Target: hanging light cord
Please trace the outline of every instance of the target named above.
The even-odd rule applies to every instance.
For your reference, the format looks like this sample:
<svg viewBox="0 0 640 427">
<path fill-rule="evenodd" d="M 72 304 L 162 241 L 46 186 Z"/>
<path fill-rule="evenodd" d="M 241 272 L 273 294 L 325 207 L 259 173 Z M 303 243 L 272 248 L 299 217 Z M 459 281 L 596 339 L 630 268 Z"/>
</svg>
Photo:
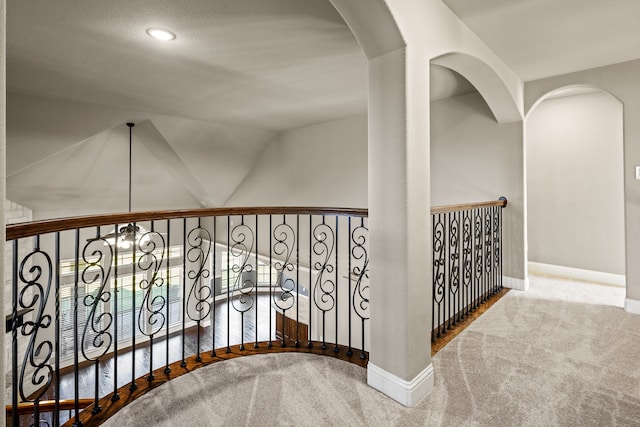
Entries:
<svg viewBox="0 0 640 427">
<path fill-rule="evenodd" d="M 129 171 L 128 204 L 128 212 L 131 213 L 132 211 L 132 129 L 135 124 L 130 122 L 126 123 L 129 128 Z"/>
</svg>

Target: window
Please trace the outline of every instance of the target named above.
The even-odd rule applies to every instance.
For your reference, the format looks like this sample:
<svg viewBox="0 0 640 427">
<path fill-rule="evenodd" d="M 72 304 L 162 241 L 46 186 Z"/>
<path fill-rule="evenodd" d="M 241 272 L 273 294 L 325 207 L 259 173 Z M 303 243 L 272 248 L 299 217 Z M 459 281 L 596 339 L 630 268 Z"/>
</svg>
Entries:
<svg viewBox="0 0 640 427">
<path fill-rule="evenodd" d="M 138 338 L 144 334 L 139 325 L 139 315 L 143 306 L 145 290 L 140 288 L 140 283 L 144 280 L 153 280 L 153 271 L 134 271 L 134 258 L 132 252 L 121 252 L 112 261 L 111 271 L 104 291 L 110 292 L 110 300 L 101 301 L 97 308 L 95 319 L 103 312 L 115 314 L 113 321 L 118 323 L 116 340 L 123 341 L 131 339 L 134 332 Z M 181 245 L 170 248 L 163 261 L 157 274 L 157 279 L 162 281 L 163 287 L 156 286 L 152 289 L 151 300 L 156 296 L 167 298 L 167 282 L 168 284 L 168 300 L 163 303 L 170 305 L 168 319 L 169 327 L 180 324 L 182 320 L 182 295 L 183 261 Z M 73 259 L 60 262 L 60 274 L 61 280 L 60 299 L 61 327 L 60 334 L 61 358 L 73 357 L 74 348 L 74 337 L 75 333 L 73 316 L 75 284 L 76 263 Z M 95 257 L 87 262 L 81 260 L 77 263 L 80 280 L 78 286 L 78 341 L 82 340 L 82 334 L 91 310 L 91 298 L 84 300 L 89 295 L 97 296 L 101 283 L 98 281 L 88 284 L 82 282 L 82 271 L 99 258 Z M 150 310 L 145 308 L 147 317 L 154 310 L 161 308 L 163 301 L 158 301 Z M 92 343 L 96 333 L 91 331 L 85 339 L 86 343 Z M 142 328 L 146 333 L 150 333 L 152 326 L 143 321 Z M 162 248 L 153 252 L 156 256 L 161 257 Z M 160 333 L 164 333 L 167 328 L 165 323 Z M 117 260 L 117 279 L 114 273 Z M 162 308 L 162 313 L 166 316 L 166 308 Z M 113 323 L 108 333 L 113 331 Z M 135 291 L 135 308 L 133 305 Z M 83 344 L 78 342 L 79 347 Z"/>
<path fill-rule="evenodd" d="M 244 256 L 236 256 L 224 250 L 221 257 L 221 294 L 226 293 L 229 286 L 233 289 L 237 282 L 240 272 L 234 271 L 234 266 L 241 266 L 244 259 Z M 278 270 L 265 263 L 258 260 L 257 272 L 254 270 L 250 272 L 243 272 L 243 280 L 248 280 L 260 287 L 265 286 L 276 286 L 278 279 Z M 255 268 L 255 256 L 251 256 L 250 264 Z"/>
</svg>

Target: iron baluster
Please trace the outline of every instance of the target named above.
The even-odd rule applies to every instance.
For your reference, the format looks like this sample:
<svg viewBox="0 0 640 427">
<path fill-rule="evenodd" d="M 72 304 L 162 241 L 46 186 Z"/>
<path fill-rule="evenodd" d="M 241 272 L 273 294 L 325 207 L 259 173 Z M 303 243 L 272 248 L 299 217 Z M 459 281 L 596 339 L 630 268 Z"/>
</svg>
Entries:
<svg viewBox="0 0 640 427">
<path fill-rule="evenodd" d="M 171 371 L 169 364 L 169 355 L 170 321 L 170 310 L 171 306 L 170 291 L 171 284 L 170 263 L 171 256 L 170 229 L 170 220 L 166 219 L 166 243 L 167 253 L 165 274 L 166 272 L 166 309 L 165 354 L 165 366 L 164 373 L 168 375 Z"/>
<path fill-rule="evenodd" d="M 92 412 L 94 416 L 102 410 L 99 404 L 99 367 L 100 359 L 110 350 L 113 339 L 110 329 L 113 321 L 113 314 L 104 311 L 104 305 L 111 300 L 111 293 L 107 285 L 111 273 L 112 247 L 105 239 L 100 238 L 100 228 L 96 227 L 96 238 L 89 240 L 83 249 L 82 259 L 85 266 L 81 275 L 82 283 L 85 290 L 83 305 L 90 312 L 84 324 L 81 342 L 81 349 L 83 357 L 88 361 L 94 362 L 95 378 L 94 406 Z M 98 287 L 95 291 L 90 290 L 97 283 Z"/>
<path fill-rule="evenodd" d="M 213 218 L 213 242 L 212 240 L 213 252 L 212 257 L 213 265 L 212 269 L 213 273 L 213 294 L 211 323 L 212 341 L 212 349 L 211 356 L 214 357 L 216 356 L 216 333 L 215 335 L 216 327 L 216 279 L 217 257 L 216 253 L 217 225 L 217 217 L 215 216 L 211 218 Z"/>
<path fill-rule="evenodd" d="M 486 302 L 489 296 L 492 277 L 491 273 L 493 265 L 492 264 L 492 223 L 491 208 L 484 208 L 485 222 L 485 238 L 486 242 L 485 251 L 485 275 L 486 273 L 485 287 L 483 295 L 483 302 Z"/>
<path fill-rule="evenodd" d="M 182 328 L 181 332 L 182 340 L 182 352 L 181 367 L 186 367 L 186 348 L 185 350 L 186 342 L 185 335 L 186 329 L 187 307 L 187 270 L 183 260 L 182 277 Z M 183 246 L 182 251 L 184 260 L 187 256 L 187 220 L 185 217 L 183 220 Z"/>
<path fill-rule="evenodd" d="M 441 337 L 441 322 L 445 292 L 445 251 L 446 231 L 443 220 L 444 214 L 437 214 L 433 226 L 433 273 L 434 301 L 437 306 L 437 316 L 434 317 L 434 324 L 432 330 L 437 329 L 437 337 Z M 434 316 L 436 312 L 434 308 L 433 312 Z"/>
<path fill-rule="evenodd" d="M 227 354 L 231 352 L 230 343 L 230 322 L 231 292 L 230 265 L 231 251 L 230 247 L 231 237 L 231 217 L 227 216 L 227 253 L 226 261 L 227 259 L 226 267 L 227 275 L 226 279 L 227 287 L 226 285 L 227 295 L 226 303 L 227 321 L 227 345 L 226 352 Z"/>
<path fill-rule="evenodd" d="M 256 303 L 255 312 L 255 339 L 254 348 L 259 348 L 258 340 L 259 334 L 259 330 L 258 313 L 259 309 L 258 304 L 258 296 L 259 274 L 259 264 L 258 260 L 259 244 L 259 239 L 258 241 L 259 234 L 258 215 L 255 215 L 255 262 L 254 260 L 255 266 L 256 276 L 255 283 L 255 299 Z"/>
<path fill-rule="evenodd" d="M 299 294 L 300 296 L 299 287 L 299 281 L 300 263 L 299 265 L 300 257 L 300 239 L 297 239 L 296 244 L 296 338 L 294 343 L 295 347 L 300 347 L 299 336 L 299 327 L 300 323 L 299 318 L 299 300 L 300 302 Z M 300 219 L 299 215 L 296 215 L 296 235 L 300 236 Z"/>
<path fill-rule="evenodd" d="M 188 250 L 185 255 L 185 261 L 189 261 L 189 266 L 195 266 L 189 269 L 187 275 L 190 282 L 190 286 L 186 304 L 186 317 L 195 322 L 196 322 L 196 362 L 201 362 L 201 322 L 209 316 L 213 302 L 208 302 L 213 293 L 211 286 L 202 285 L 202 280 L 210 278 L 210 272 L 207 267 L 207 263 L 210 252 L 211 244 L 211 236 L 207 230 L 201 227 L 200 217 L 199 219 L 196 227 L 190 230 L 187 236 Z"/>
<path fill-rule="evenodd" d="M 360 359 L 366 359 L 365 346 L 365 321 L 369 319 L 369 286 L 368 282 L 369 278 L 369 260 L 367 246 L 368 229 L 364 223 L 363 217 L 359 226 L 354 228 L 350 235 L 350 242 L 353 242 L 353 247 L 350 251 L 350 259 L 352 255 L 354 266 L 350 269 L 349 274 L 353 274 L 356 279 L 356 283 L 353 290 L 352 304 L 354 312 L 361 318 L 361 348 Z"/>
<path fill-rule="evenodd" d="M 132 244 L 132 281 L 131 285 L 132 305 L 132 321 L 131 325 L 132 335 L 131 369 L 132 380 L 129 389 L 131 391 L 135 391 L 138 387 L 136 382 L 135 365 L 136 335 L 136 285 L 137 287 L 136 278 L 136 261 L 137 257 L 136 250 L 136 244 Z M 137 238 L 137 232 L 138 228 L 136 223 L 134 223 L 133 230 L 133 241 L 136 242 Z"/>
<path fill-rule="evenodd" d="M 335 218 L 335 284 L 336 288 L 335 293 L 335 341 L 334 352 L 338 352 L 339 350 L 338 342 L 339 338 L 339 289 L 338 291 L 339 277 L 338 275 L 339 271 L 339 218 L 337 215 Z"/>
<path fill-rule="evenodd" d="M 244 316 L 250 309 L 254 308 L 255 302 L 252 292 L 255 286 L 254 280 L 250 276 L 251 273 L 257 270 L 250 262 L 250 257 L 255 245 L 255 236 L 254 232 L 245 222 L 244 214 L 242 215 L 240 225 L 234 227 L 231 233 L 233 244 L 230 254 L 235 258 L 240 258 L 239 264 L 234 261 L 232 268 L 234 273 L 237 274 L 233 290 L 232 306 L 241 315 L 241 339 L 240 350 L 245 350 L 244 341 Z M 245 273 L 249 273 L 249 278 L 245 279 Z"/>
<path fill-rule="evenodd" d="M 449 292 L 450 296 L 449 309 L 449 323 L 448 330 L 457 323 L 456 314 L 456 301 L 458 296 L 460 275 L 459 274 L 459 222 L 457 212 L 448 213 L 449 217 Z"/>
<path fill-rule="evenodd" d="M 55 332 L 55 386 L 55 404 L 53 414 L 53 423 L 54 427 L 58 427 L 60 423 L 60 406 L 59 408 L 60 394 L 60 232 L 55 232 L 55 244 L 54 254 L 55 262 L 55 302 L 55 324 L 54 328 Z"/>
<path fill-rule="evenodd" d="M 349 216 L 347 220 L 348 234 L 349 237 L 348 242 L 348 272 L 347 276 L 348 294 L 350 297 L 352 293 L 351 289 L 352 273 L 352 262 L 351 264 L 352 256 L 352 249 L 351 245 L 352 241 L 351 235 L 352 231 L 351 217 Z M 352 330 L 352 318 L 351 320 L 352 313 L 351 308 L 351 304 L 348 304 L 348 346 L 347 355 L 350 356 L 352 355 Z"/>
<path fill-rule="evenodd" d="M 483 284 L 483 273 L 484 269 L 483 260 L 484 247 L 483 230 L 483 223 L 480 209 L 476 209 L 474 223 L 475 262 L 474 266 L 475 276 L 474 291 L 473 304 L 472 308 L 476 309 L 480 303 L 481 291 Z"/>
<path fill-rule="evenodd" d="M 289 272 L 292 272 L 294 268 L 291 258 L 293 254 L 294 245 L 297 245 L 297 234 L 293 229 L 286 221 L 286 215 L 283 215 L 283 221 L 273 229 L 272 235 L 275 240 L 272 247 L 273 253 L 283 261 L 277 260 L 274 265 L 277 272 L 277 279 L 276 284 L 280 290 L 273 293 L 273 303 L 278 309 L 282 310 L 282 317 L 286 320 L 286 311 L 292 308 L 298 296 L 293 297 L 292 292 L 295 288 L 292 280 L 285 275 Z M 284 320 L 282 335 L 281 346 L 286 348 L 286 328 L 287 322 Z"/>
<path fill-rule="evenodd" d="M 137 248 L 141 253 L 135 264 L 145 276 L 139 283 L 139 287 L 143 294 L 143 298 L 138 316 L 138 328 L 142 334 L 148 337 L 150 342 L 149 353 L 150 359 L 148 381 L 154 381 L 153 368 L 153 344 L 155 335 L 161 331 L 167 321 L 167 317 L 163 312 L 168 301 L 162 293 L 163 288 L 167 281 L 159 273 L 168 249 L 164 237 L 154 229 L 154 222 L 152 222 L 150 231 L 142 234 L 137 244 Z M 160 289 L 154 296 L 154 288 Z"/>
<path fill-rule="evenodd" d="M 273 266 L 273 261 L 272 257 L 273 253 L 273 233 L 272 216 L 270 213 L 269 218 L 269 267 L 270 271 L 269 278 L 269 303 L 270 305 L 273 297 L 272 291 L 273 292 L 272 274 L 271 273 Z M 268 346 L 270 349 L 273 345 L 271 332 L 273 327 L 272 320 L 272 311 L 270 308 L 269 313 L 269 335 Z"/>
<path fill-rule="evenodd" d="M 314 227 L 314 237 L 313 252 L 321 260 L 316 260 L 313 267 L 317 274 L 316 282 L 313 288 L 313 301 L 316 306 L 322 313 L 322 343 L 321 348 L 326 350 L 326 313 L 335 308 L 335 299 L 333 295 L 336 289 L 335 282 L 330 278 L 325 278 L 325 275 L 331 274 L 334 270 L 334 266 L 330 261 L 335 245 L 335 235 L 333 229 L 326 224 L 325 217 L 323 214 L 321 223 Z"/>
<path fill-rule="evenodd" d="M 498 207 L 494 207 L 493 218 L 493 226 L 494 248 L 494 294 L 498 292 L 500 287 L 501 271 L 501 253 L 500 224 L 500 211 L 502 208 Z"/>
<path fill-rule="evenodd" d="M 114 307 L 113 311 L 114 315 L 113 329 L 114 343 L 113 368 L 114 369 L 113 384 L 113 393 L 110 400 L 113 402 L 119 401 L 120 397 L 118 390 L 118 339 L 119 335 L 118 322 L 118 293 L 120 292 L 118 288 L 118 244 L 113 244 L 113 254 L 114 252 L 113 261 L 114 273 L 113 277 L 114 289 L 114 297 L 113 299 Z M 117 234 L 118 226 L 116 223 L 114 227 Z M 117 235 L 114 242 L 118 241 Z"/>
<path fill-rule="evenodd" d="M 74 426 L 79 427 L 83 425 L 79 417 L 80 410 L 79 405 L 79 387 L 78 364 L 78 340 L 79 342 L 78 333 L 78 298 L 79 276 L 79 260 L 80 230 L 76 228 L 75 241 L 75 256 L 74 279 L 73 319 L 74 327 L 74 377 L 75 419 Z M 116 241 L 117 239 L 117 233 L 116 235 Z"/>
<path fill-rule="evenodd" d="M 313 272 L 312 266 L 313 260 L 312 250 L 313 236 L 313 219 L 312 215 L 309 215 L 309 246 L 308 250 L 309 258 L 309 271 L 308 284 L 310 292 L 313 282 L 312 276 Z M 313 348 L 312 337 L 313 324 L 312 319 L 312 304 L 309 302 L 308 333 L 309 334 L 307 348 Z"/>
<path fill-rule="evenodd" d="M 463 214 L 463 286 L 464 290 L 463 293 L 464 297 L 463 308 L 463 317 L 469 314 L 471 296 L 470 294 L 472 282 L 472 237 L 473 239 L 472 232 L 471 212 L 467 210 Z"/>
</svg>

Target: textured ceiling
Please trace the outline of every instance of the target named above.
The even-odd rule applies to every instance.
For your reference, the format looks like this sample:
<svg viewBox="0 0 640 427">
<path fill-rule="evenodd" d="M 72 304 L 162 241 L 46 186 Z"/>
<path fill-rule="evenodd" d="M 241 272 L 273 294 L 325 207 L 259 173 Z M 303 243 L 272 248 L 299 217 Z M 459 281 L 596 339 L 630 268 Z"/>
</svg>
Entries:
<svg viewBox="0 0 640 427">
<path fill-rule="evenodd" d="M 252 167 L 276 132 L 366 112 L 366 59 L 349 29 L 328 0 L 186 0 L 58 0 L 50 2 L 24 0 L 8 2 L 7 37 L 7 193 L 9 198 L 33 209 L 37 218 L 120 211 L 127 209 L 127 121 L 135 121 L 134 136 L 133 210 L 223 205 Z M 150 27 L 164 27 L 176 33 L 177 40 L 161 43 L 148 37 L 145 30 Z"/>
<path fill-rule="evenodd" d="M 69 100 L 88 102 L 133 110 L 277 130 L 293 128 L 365 112 L 366 105 L 366 59 L 351 32 L 328 0 L 192 0 L 188 1 L 146 0 L 61 0 L 51 1 L 22 0 L 8 2 L 7 45 L 7 90 Z M 152 40 L 144 31 L 150 27 L 168 28 L 178 35 L 172 43 Z"/>
<path fill-rule="evenodd" d="M 526 81 L 632 60 L 640 58 L 640 0 L 443 0 L 462 21 L 475 33 L 509 66 Z"/>
<path fill-rule="evenodd" d="M 133 177 L 134 209 L 223 205 L 253 166 L 267 145 L 281 131 L 367 112 L 367 62 L 353 35 L 328 0 L 16 0 L 7 2 L 7 193 L 10 198 L 36 210 L 36 218 L 83 213 L 119 211 L 126 209 L 126 157 L 122 153 L 124 122 L 136 121 L 134 162 L 139 162 Z M 640 58 L 640 0 L 443 0 L 509 67 L 528 80 Z M 435 65 L 430 72 L 433 100 L 475 90 L 463 77 Z M 164 27 L 176 33 L 178 39 L 165 43 L 150 39 L 144 31 L 150 27 Z"/>
</svg>

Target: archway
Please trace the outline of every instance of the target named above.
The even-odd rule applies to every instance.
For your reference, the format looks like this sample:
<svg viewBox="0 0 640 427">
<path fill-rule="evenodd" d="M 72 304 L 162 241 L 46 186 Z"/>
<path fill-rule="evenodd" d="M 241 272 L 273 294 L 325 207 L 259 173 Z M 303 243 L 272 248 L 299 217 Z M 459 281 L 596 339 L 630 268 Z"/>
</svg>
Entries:
<svg viewBox="0 0 640 427">
<path fill-rule="evenodd" d="M 431 94 L 441 93 L 441 99 L 432 99 L 430 113 L 431 127 L 431 194 L 433 205 L 444 205 L 495 200 L 502 195 L 509 200 L 509 208 L 504 211 L 504 232 L 503 271 L 505 287 L 526 290 L 525 272 L 523 170 L 522 118 L 513 98 L 501 78 L 482 60 L 470 55 L 461 53 L 448 53 L 437 57 L 431 61 Z"/>
<path fill-rule="evenodd" d="M 623 178 L 623 103 L 612 94 L 597 87 L 585 85 L 571 85 L 555 89 L 538 99 L 527 113 L 525 125 L 528 251 L 529 271 L 625 287 L 624 183 Z"/>
</svg>

